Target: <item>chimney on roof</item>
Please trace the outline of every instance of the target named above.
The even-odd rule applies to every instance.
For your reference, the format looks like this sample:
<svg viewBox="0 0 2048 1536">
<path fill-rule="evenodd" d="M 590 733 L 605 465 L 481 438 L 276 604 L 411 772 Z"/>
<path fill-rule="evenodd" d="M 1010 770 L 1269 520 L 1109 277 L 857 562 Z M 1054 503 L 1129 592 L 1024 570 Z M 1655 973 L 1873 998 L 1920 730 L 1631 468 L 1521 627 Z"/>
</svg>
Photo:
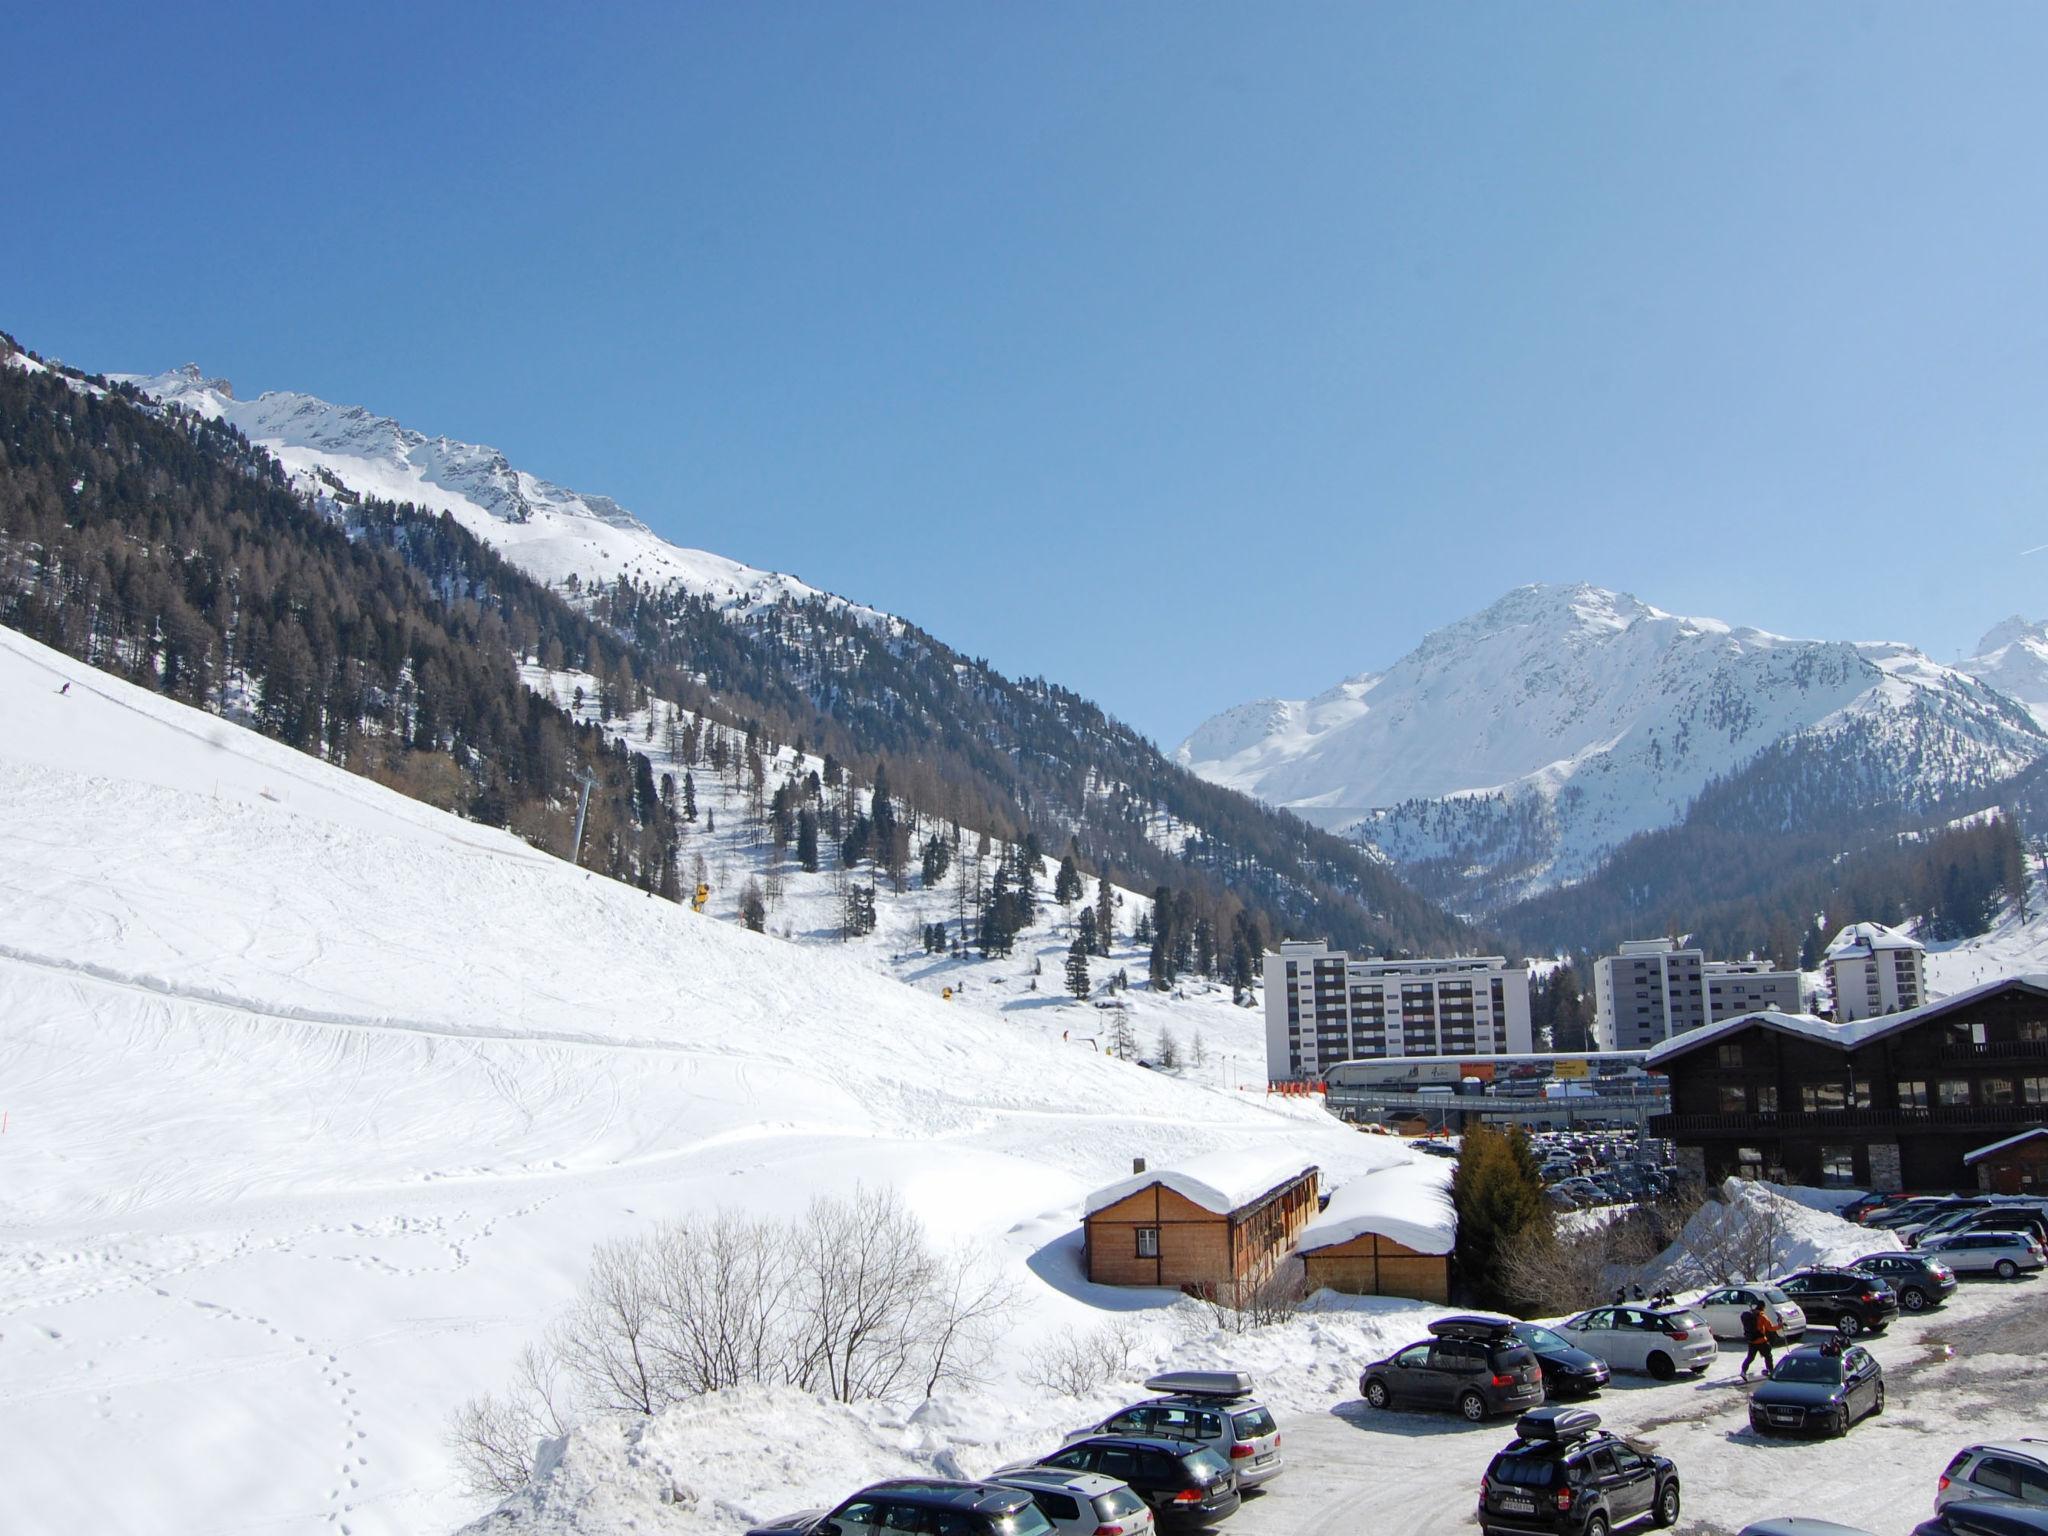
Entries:
<svg viewBox="0 0 2048 1536">
<path fill-rule="evenodd" d="M 1145 1157 L 1133 1157 L 1133 1175 L 1141 1175 L 1147 1171 L 1147 1162 Z"/>
</svg>

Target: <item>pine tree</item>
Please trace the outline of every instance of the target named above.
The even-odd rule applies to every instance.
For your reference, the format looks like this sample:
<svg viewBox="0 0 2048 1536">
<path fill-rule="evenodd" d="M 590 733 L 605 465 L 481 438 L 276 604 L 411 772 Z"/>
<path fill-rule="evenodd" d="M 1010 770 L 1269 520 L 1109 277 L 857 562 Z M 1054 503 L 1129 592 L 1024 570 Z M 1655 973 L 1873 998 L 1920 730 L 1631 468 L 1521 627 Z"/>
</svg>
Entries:
<svg viewBox="0 0 2048 1536">
<path fill-rule="evenodd" d="M 819 869 L 819 844 L 817 820 L 807 805 L 798 811 L 796 843 L 799 866 L 806 873 L 817 873 Z"/>
<path fill-rule="evenodd" d="M 1086 952 L 1092 955 L 1096 953 L 1098 940 L 1095 911 L 1092 906 L 1082 908 L 1077 927 L 1077 940 Z"/>
<path fill-rule="evenodd" d="M 1066 964 L 1066 983 L 1068 991 L 1078 1000 L 1086 1001 L 1092 989 L 1089 971 L 1089 951 L 1078 936 L 1069 948 Z"/>
<path fill-rule="evenodd" d="M 1105 959 L 1110 955 L 1114 936 L 1114 901 L 1113 894 L 1106 873 L 1099 878 L 1095 909 L 1095 925 L 1096 953 Z"/>
<path fill-rule="evenodd" d="M 766 907 L 762 888 L 757 880 L 750 877 L 742 891 L 740 902 L 740 914 L 742 922 L 748 930 L 758 933 L 765 931 Z"/>
<path fill-rule="evenodd" d="M 1062 906 L 1069 905 L 1082 894 L 1083 883 L 1071 853 L 1063 857 L 1056 875 L 1054 893 L 1055 900 Z"/>
<path fill-rule="evenodd" d="M 1510 1294 L 1503 1286 L 1503 1256 L 1512 1245 L 1549 1229 L 1552 1219 L 1537 1161 L 1524 1134 L 1480 1125 L 1468 1128 L 1462 1137 L 1461 1155 L 1453 1171 L 1451 1194 L 1457 1219 L 1456 1266 L 1464 1284 L 1482 1305 L 1520 1312 L 1529 1309 L 1531 1299 Z"/>
</svg>

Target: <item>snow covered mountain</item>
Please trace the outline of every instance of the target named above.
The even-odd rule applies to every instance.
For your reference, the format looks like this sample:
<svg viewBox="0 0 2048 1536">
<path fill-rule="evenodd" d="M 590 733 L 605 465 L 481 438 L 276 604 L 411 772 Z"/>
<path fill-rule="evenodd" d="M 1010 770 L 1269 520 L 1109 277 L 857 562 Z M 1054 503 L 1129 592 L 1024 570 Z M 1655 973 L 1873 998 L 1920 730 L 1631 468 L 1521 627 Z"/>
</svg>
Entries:
<svg viewBox="0 0 2048 1536">
<path fill-rule="evenodd" d="M 1939 665 L 1905 644 L 1808 641 L 1663 612 L 1628 595 L 1584 585 L 1519 587 L 1483 611 L 1435 632 L 1388 670 L 1351 677 L 1311 700 L 1258 700 L 1205 721 L 1177 750 L 1178 760 L 1211 781 L 1249 792 L 1331 828 L 1360 832 L 1403 865 L 1446 860 L 1512 868 L 1521 893 L 1581 875 L 1626 836 L 1673 823 L 1708 782 L 1735 773 L 1766 748 L 1794 737 L 1847 740 L 1896 769 L 1890 789 L 1909 796 L 2006 779 L 2048 754 L 2048 736 L 2023 708 L 1966 672 Z"/>
<path fill-rule="evenodd" d="M 529 574 L 550 585 L 608 583 L 624 576 L 660 589 L 680 588 L 732 611 L 749 612 L 781 600 L 827 596 L 792 576 L 760 570 L 715 554 L 671 544 L 610 498 L 572 491 L 515 468 L 497 449 L 424 434 L 360 406 L 339 405 L 289 390 L 268 392 L 248 401 L 237 400 L 227 379 L 207 379 L 196 363 L 160 375 L 111 375 L 162 402 L 177 404 L 208 419 L 224 419 L 274 456 L 306 489 L 374 497 L 446 512 Z M 845 606 L 880 621 L 887 616 L 849 603 Z"/>
<path fill-rule="evenodd" d="M 1958 664 L 1961 669 L 2025 705 L 2044 728 L 2048 728 L 2048 620 L 2029 622 L 2015 615 L 1994 627 L 1979 642 L 1976 655 Z"/>
</svg>

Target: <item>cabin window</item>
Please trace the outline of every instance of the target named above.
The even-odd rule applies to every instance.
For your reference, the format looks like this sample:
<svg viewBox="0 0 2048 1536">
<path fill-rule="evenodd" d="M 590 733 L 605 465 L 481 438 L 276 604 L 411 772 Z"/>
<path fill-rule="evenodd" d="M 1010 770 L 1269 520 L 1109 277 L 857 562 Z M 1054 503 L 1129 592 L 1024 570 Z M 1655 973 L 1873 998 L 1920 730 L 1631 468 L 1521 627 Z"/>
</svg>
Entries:
<svg viewBox="0 0 2048 1536">
<path fill-rule="evenodd" d="M 1980 1087 L 1983 1103 L 1987 1105 L 2009 1105 L 2015 1102 L 2014 1084 L 2011 1080 L 2000 1078 L 1986 1078 L 1981 1080 Z"/>
<path fill-rule="evenodd" d="M 1966 1107 L 1972 1103 L 1969 1079 L 1943 1079 L 1936 1082 L 1937 1097 L 1936 1101 L 1939 1106 L 1956 1107 Z"/>
<path fill-rule="evenodd" d="M 1719 1107 L 1721 1113 L 1745 1113 L 1748 1108 L 1747 1088 L 1740 1084 L 1723 1083 L 1718 1087 Z"/>
<path fill-rule="evenodd" d="M 2048 1076 L 2030 1075 L 2019 1078 L 2019 1086 L 2022 1101 L 2029 1104 L 2037 1104 L 2048 1103 Z"/>
<path fill-rule="evenodd" d="M 1926 1108 L 1929 1103 L 1928 1084 L 1926 1080 L 1900 1080 L 1897 1085 L 1897 1102 L 1899 1108 Z"/>
<path fill-rule="evenodd" d="M 1779 1108 L 1779 1090 L 1775 1083 L 1757 1085 L 1754 1090 L 1755 1106 L 1757 1113 L 1776 1113 Z"/>
<path fill-rule="evenodd" d="M 1136 1235 L 1136 1253 L 1139 1258 L 1157 1258 L 1159 1254 L 1159 1229 L 1155 1227 L 1139 1227 L 1135 1229 Z"/>
<path fill-rule="evenodd" d="M 2032 1042 L 2048 1041 L 2048 1020 L 2040 1019 L 2028 1019 L 2018 1023 L 2016 1038 L 2021 1041 Z"/>
<path fill-rule="evenodd" d="M 1822 1187 L 1842 1188 L 1855 1186 L 1856 1181 L 1853 1149 L 1845 1146 L 1823 1146 L 1820 1150 L 1820 1170 Z"/>
<path fill-rule="evenodd" d="M 1723 1042 L 1718 1048 L 1718 1064 L 1724 1069 L 1739 1069 L 1743 1064 L 1742 1042 Z"/>
</svg>

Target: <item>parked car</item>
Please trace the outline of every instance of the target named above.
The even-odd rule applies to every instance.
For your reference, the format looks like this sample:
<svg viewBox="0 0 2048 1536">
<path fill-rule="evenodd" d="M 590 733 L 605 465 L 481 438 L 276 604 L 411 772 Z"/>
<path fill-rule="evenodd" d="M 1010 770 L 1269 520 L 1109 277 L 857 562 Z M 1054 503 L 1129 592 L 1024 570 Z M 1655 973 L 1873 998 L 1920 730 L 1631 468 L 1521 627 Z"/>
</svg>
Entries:
<svg viewBox="0 0 2048 1536">
<path fill-rule="evenodd" d="M 1535 1354 L 1541 1374 L 1546 1399 L 1588 1395 L 1599 1392 L 1610 1380 L 1610 1369 L 1604 1360 L 1572 1345 L 1555 1331 L 1540 1324 L 1520 1322 L 1514 1325 L 1514 1334 Z"/>
<path fill-rule="evenodd" d="M 1953 1230 L 1958 1232 L 1993 1230 L 2026 1232 L 2038 1243 L 2048 1243 L 2048 1214 L 2037 1207 L 2021 1205 L 1995 1205 L 1984 1209 L 1971 1212 Z"/>
<path fill-rule="evenodd" d="M 1252 1379 L 1242 1372 L 1168 1372 L 1148 1379 L 1145 1386 L 1164 1395 L 1119 1410 L 1104 1420 L 1067 1435 L 1070 1441 L 1101 1434 L 1128 1434 L 1190 1440 L 1207 1446 L 1228 1462 L 1236 1474 L 1240 1490 L 1255 1487 L 1278 1475 L 1284 1467 L 1277 1424 L 1269 1409 L 1254 1396 Z"/>
<path fill-rule="evenodd" d="M 2039 1271 L 2048 1265 L 2040 1247 L 2022 1235 L 1996 1232 L 1950 1234 L 1929 1239 L 1918 1251 L 1935 1255 L 1958 1275 L 1994 1274 L 2002 1279 L 2013 1279 L 2024 1271 Z"/>
<path fill-rule="evenodd" d="M 998 1475 L 989 1481 L 1027 1491 L 1059 1536 L 1152 1536 L 1156 1522 L 1149 1505 L 1130 1485 L 1103 1474 L 1048 1467 L 1032 1467 Z"/>
<path fill-rule="evenodd" d="M 1233 1515 L 1242 1503 L 1236 1480 L 1228 1462 L 1207 1447 L 1183 1440 L 1137 1435 L 1099 1435 L 1070 1444 L 1041 1460 L 1037 1466 L 1095 1473 L 1125 1483 L 1143 1498 L 1160 1526 L 1181 1529 L 1212 1525 Z M 1022 1468 L 1010 1468 L 997 1475 L 1004 1476 Z"/>
<path fill-rule="evenodd" d="M 1844 1219 L 1861 1224 L 1881 1211 L 1895 1206 L 1905 1201 L 1903 1194 L 1895 1192 L 1874 1192 L 1861 1196 L 1842 1209 L 1841 1214 Z"/>
<path fill-rule="evenodd" d="M 1801 1305 L 1775 1284 L 1747 1284 L 1727 1287 L 1707 1292 L 1691 1305 L 1705 1320 L 1715 1339 L 1746 1343 L 1746 1334 L 1741 1318 L 1746 1311 L 1762 1308 L 1779 1329 L 1782 1342 L 1796 1344 L 1806 1333 L 1808 1318 Z"/>
<path fill-rule="evenodd" d="M 1051 1536 L 1052 1527 L 1027 1491 L 990 1482 L 901 1479 L 871 1485 L 832 1509 L 803 1511 L 772 1520 L 750 1530 L 746 1536 L 880 1536 L 884 1533 L 942 1528 L 962 1536 Z"/>
<path fill-rule="evenodd" d="M 1880 1277 L 1856 1270 L 1814 1268 L 1797 1272 L 1780 1280 L 1779 1287 L 1801 1305 L 1809 1322 L 1832 1326 L 1843 1340 L 1865 1333 L 1883 1332 L 1902 1310 L 1897 1296 Z"/>
<path fill-rule="evenodd" d="M 1803 1517 L 1781 1517 L 1754 1522 L 1744 1527 L 1738 1536 L 1874 1536 L 1871 1532 L 1826 1520 Z"/>
<path fill-rule="evenodd" d="M 2025 1437 L 2015 1440 L 1973 1444 L 1958 1452 L 1940 1476 L 1934 1501 L 1937 1512 L 1961 1501 L 2000 1498 L 2048 1508 L 2048 1440 Z"/>
<path fill-rule="evenodd" d="M 1517 1438 L 1492 1458 L 1481 1481 L 1477 1515 L 1483 1536 L 1506 1536 L 1510 1533 L 1542 1533 L 1546 1536 L 1593 1536 L 1646 1519 L 1660 1528 L 1675 1525 L 1681 1510 L 1681 1487 L 1673 1462 L 1600 1428 L 1599 1415 L 1591 1410 L 1544 1407 L 1523 1416 L 1516 1424 Z"/>
<path fill-rule="evenodd" d="M 1953 1230 L 1976 1211 L 1988 1208 L 1991 1203 L 1988 1198 L 1948 1200 L 1916 1221 L 1908 1222 L 1891 1230 L 1911 1247 L 1923 1238 Z"/>
<path fill-rule="evenodd" d="M 1462 1315 L 1439 1320 L 1428 1327 L 1433 1338 L 1406 1347 L 1387 1358 L 1367 1366 L 1360 1376 L 1360 1396 L 1373 1408 L 1408 1407 L 1454 1409 L 1470 1422 L 1479 1422 L 1491 1415 L 1524 1411 L 1544 1403 L 1543 1379 L 1536 1356 L 1516 1334 L 1514 1319 L 1485 1315 Z"/>
<path fill-rule="evenodd" d="M 1914 1528 L 1913 1536 L 2048 1536 L 2048 1507 L 2000 1498 L 1987 1500 L 1972 1500 L 1952 1505 Z"/>
<path fill-rule="evenodd" d="M 1906 1226 L 1925 1222 L 1944 1207 L 1954 1203 L 1955 1196 L 1923 1195 L 1910 1197 L 1875 1213 L 1865 1219 L 1865 1224 L 1875 1229 L 1898 1230 Z"/>
<path fill-rule="evenodd" d="M 1958 1283 L 1954 1271 L 1935 1254 L 1886 1252 L 1868 1255 L 1851 1263 L 1847 1268 L 1876 1276 L 1891 1286 L 1898 1298 L 1901 1311 L 1913 1315 L 1945 1302 L 1955 1291 Z"/>
<path fill-rule="evenodd" d="M 1557 1330 L 1574 1346 L 1605 1359 L 1612 1370 L 1643 1371 L 1659 1379 L 1669 1379 L 1682 1370 L 1703 1373 L 1718 1353 L 1718 1346 L 1702 1315 L 1684 1306 L 1659 1307 L 1632 1304 L 1594 1308 L 1567 1321 Z"/>
<path fill-rule="evenodd" d="M 1800 1346 L 1781 1357 L 1768 1377 L 1752 1390 L 1749 1403 L 1750 1428 L 1757 1433 L 1814 1432 L 1836 1436 L 1844 1435 L 1858 1419 L 1883 1413 L 1885 1391 L 1881 1367 L 1867 1349 L 1855 1344 L 1844 1346 Z"/>
</svg>

